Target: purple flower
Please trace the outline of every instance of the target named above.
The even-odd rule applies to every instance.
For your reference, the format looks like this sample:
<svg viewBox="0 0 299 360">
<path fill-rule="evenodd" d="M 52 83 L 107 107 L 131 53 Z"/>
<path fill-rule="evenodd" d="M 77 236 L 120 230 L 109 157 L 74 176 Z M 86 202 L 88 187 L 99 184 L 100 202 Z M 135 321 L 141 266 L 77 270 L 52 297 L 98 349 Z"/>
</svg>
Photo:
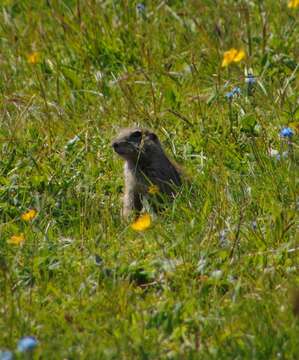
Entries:
<svg viewBox="0 0 299 360">
<path fill-rule="evenodd" d="M 13 358 L 13 353 L 11 351 L 5 350 L 0 350 L 0 360 L 12 360 Z"/>
<path fill-rule="evenodd" d="M 253 85 L 256 81 L 256 79 L 253 74 L 250 73 L 246 76 L 245 81 L 248 85 Z"/>
<path fill-rule="evenodd" d="M 280 132 L 280 136 L 286 138 L 291 138 L 294 134 L 293 130 L 291 128 L 287 127 L 283 128 Z"/>
<path fill-rule="evenodd" d="M 27 336 L 25 337 L 24 337 L 19 340 L 17 348 L 19 352 L 23 352 L 30 351 L 34 350 L 34 349 L 38 344 L 38 342 L 35 337 L 31 336 Z"/>
</svg>

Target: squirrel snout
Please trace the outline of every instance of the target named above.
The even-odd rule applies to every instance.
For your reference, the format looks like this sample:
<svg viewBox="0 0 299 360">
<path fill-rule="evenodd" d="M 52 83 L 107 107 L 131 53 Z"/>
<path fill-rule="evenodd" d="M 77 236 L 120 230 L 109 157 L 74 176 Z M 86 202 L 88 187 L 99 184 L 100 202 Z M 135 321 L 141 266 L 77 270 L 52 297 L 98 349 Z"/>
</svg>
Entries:
<svg viewBox="0 0 299 360">
<path fill-rule="evenodd" d="M 114 141 L 112 144 L 112 146 L 114 150 L 117 154 L 122 155 L 120 156 L 127 154 L 130 150 L 127 143 L 122 141 Z"/>
<path fill-rule="evenodd" d="M 112 146 L 114 149 L 115 150 L 118 148 L 119 144 L 118 142 L 114 142 L 113 141 Z"/>
</svg>

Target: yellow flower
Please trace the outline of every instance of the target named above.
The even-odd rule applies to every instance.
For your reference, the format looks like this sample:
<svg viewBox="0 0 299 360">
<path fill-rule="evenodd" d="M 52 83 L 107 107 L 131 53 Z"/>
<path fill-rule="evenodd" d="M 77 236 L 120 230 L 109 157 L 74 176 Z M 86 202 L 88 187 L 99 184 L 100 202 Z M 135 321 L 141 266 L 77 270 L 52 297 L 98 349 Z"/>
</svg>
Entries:
<svg viewBox="0 0 299 360">
<path fill-rule="evenodd" d="M 40 54 L 37 52 L 33 52 L 27 55 L 27 61 L 29 64 L 33 64 L 33 65 L 38 63 L 40 58 Z"/>
<path fill-rule="evenodd" d="M 159 193 L 159 187 L 156 185 L 150 185 L 148 189 L 148 193 L 153 195 Z"/>
<path fill-rule="evenodd" d="M 16 245 L 21 245 L 25 240 L 24 234 L 22 233 L 19 235 L 15 235 L 11 236 L 11 238 L 7 240 L 8 245 L 9 244 Z"/>
<path fill-rule="evenodd" d="M 227 67 L 229 65 L 233 62 L 239 62 L 245 58 L 246 56 L 244 50 L 238 50 L 234 48 L 233 48 L 229 50 L 225 52 L 224 52 L 222 64 L 221 66 L 223 67 Z"/>
<path fill-rule="evenodd" d="M 146 213 L 139 216 L 136 221 L 135 221 L 131 224 L 131 228 L 136 231 L 143 231 L 150 227 L 151 223 L 151 218 L 149 214 L 147 213 Z"/>
<path fill-rule="evenodd" d="M 288 8 L 297 8 L 299 5 L 299 0 L 290 0 L 288 3 Z"/>
<path fill-rule="evenodd" d="M 25 221 L 29 221 L 33 220 L 36 216 L 37 215 L 37 211 L 33 209 L 30 210 L 21 215 L 21 219 Z"/>
</svg>

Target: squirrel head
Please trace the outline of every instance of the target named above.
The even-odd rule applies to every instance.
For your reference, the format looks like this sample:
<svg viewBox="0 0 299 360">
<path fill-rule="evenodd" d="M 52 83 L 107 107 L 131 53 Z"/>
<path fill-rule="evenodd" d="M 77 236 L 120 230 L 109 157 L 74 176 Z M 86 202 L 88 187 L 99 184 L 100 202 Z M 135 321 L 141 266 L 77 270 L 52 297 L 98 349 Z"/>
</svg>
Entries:
<svg viewBox="0 0 299 360">
<path fill-rule="evenodd" d="M 156 134 L 151 131 L 147 129 L 137 128 L 131 129 L 123 129 L 119 134 L 116 139 L 113 140 L 112 145 L 113 148 L 117 154 L 127 161 L 137 164 L 137 162 L 149 162 L 150 159 L 155 156 L 155 154 L 163 152 L 160 142 Z"/>
</svg>

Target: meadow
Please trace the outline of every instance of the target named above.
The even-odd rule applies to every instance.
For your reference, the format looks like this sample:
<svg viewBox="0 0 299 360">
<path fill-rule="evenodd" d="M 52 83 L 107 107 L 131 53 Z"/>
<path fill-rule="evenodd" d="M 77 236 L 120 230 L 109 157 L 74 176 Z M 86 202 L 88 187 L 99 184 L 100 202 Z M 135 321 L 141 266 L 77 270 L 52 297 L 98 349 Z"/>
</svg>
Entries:
<svg viewBox="0 0 299 360">
<path fill-rule="evenodd" d="M 299 238 L 298 234 L 299 106 L 299 71 L 298 0 L 188 0 L 146 1 L 142 3 L 126 0 L 1 0 L 0 16 L 0 359 L 138 359 L 299 359 Z M 173 202 L 159 216 L 152 214 L 150 227 L 138 232 L 121 218 L 123 183 L 123 163 L 111 149 L 111 141 L 121 127 L 136 126 L 148 127 L 156 132 L 170 157 L 182 166 L 189 179 Z M 18 346 L 18 340 L 31 335 L 36 341 L 31 350 Z"/>
</svg>

